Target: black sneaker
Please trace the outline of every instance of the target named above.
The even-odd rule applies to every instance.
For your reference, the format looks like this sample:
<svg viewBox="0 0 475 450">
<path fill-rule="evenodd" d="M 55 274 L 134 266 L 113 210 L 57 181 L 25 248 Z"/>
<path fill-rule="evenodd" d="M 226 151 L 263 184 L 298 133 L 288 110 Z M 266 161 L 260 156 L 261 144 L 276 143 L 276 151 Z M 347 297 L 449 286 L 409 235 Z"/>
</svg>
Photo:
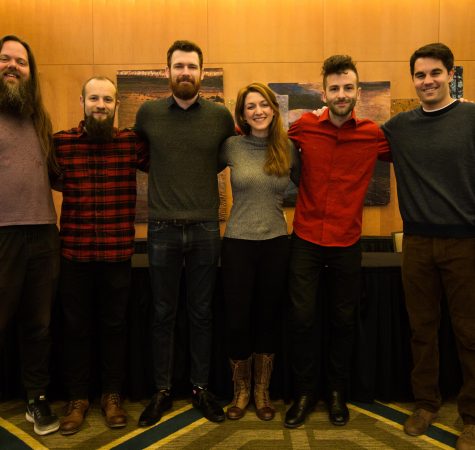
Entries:
<svg viewBox="0 0 475 450">
<path fill-rule="evenodd" d="M 34 430 L 37 435 L 46 435 L 54 432 L 58 430 L 60 425 L 58 418 L 51 410 L 50 406 L 45 396 L 42 395 L 35 398 L 33 403 L 27 405 L 27 409 L 25 417 L 27 421 L 34 424 Z"/>
<path fill-rule="evenodd" d="M 215 422 L 221 422 L 225 420 L 225 416 L 224 412 L 222 408 L 218 403 L 213 394 L 207 390 L 202 388 L 195 387 L 193 388 L 192 401 L 193 406 L 201 411 L 204 417 L 210 421 Z"/>
</svg>

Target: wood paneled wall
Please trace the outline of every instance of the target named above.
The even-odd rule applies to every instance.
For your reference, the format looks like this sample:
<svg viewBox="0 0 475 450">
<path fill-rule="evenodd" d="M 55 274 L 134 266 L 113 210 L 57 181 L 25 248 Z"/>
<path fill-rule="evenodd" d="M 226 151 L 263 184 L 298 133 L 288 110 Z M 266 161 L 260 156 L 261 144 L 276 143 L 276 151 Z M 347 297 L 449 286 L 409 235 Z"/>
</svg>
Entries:
<svg viewBox="0 0 475 450">
<path fill-rule="evenodd" d="M 3 34 L 17 34 L 32 45 L 39 66 L 44 97 L 56 130 L 74 127 L 82 117 L 79 99 L 82 82 L 94 75 L 104 75 L 114 78 L 118 69 L 153 69 L 165 67 L 167 47 L 176 39 L 195 40 L 203 49 L 206 66 L 224 67 L 226 104 L 231 107 L 238 89 L 251 81 L 272 82 L 307 82 L 319 80 L 322 60 L 334 53 L 349 53 L 358 63 L 360 78 L 365 81 L 390 80 L 392 98 L 410 98 L 415 96 L 408 70 L 408 59 L 416 48 L 429 42 L 442 41 L 454 50 L 457 64 L 464 66 L 464 96 L 475 100 L 475 0 L 314 0 L 21 0 L 1 0 L 0 28 Z M 391 202 L 388 206 L 364 208 L 363 235 L 386 235 L 402 227 L 398 209 L 393 173 L 391 179 Z M 145 229 L 139 228 L 138 234 L 143 235 Z M 61 196 L 55 196 L 59 206 Z"/>
</svg>

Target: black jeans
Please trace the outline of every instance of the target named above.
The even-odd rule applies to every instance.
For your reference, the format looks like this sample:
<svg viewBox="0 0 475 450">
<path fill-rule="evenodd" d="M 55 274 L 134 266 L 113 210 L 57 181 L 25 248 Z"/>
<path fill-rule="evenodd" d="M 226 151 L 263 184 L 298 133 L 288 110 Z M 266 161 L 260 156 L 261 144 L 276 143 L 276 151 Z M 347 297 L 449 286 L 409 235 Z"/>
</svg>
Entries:
<svg viewBox="0 0 475 450">
<path fill-rule="evenodd" d="M 181 273 L 184 265 L 186 281 L 186 298 L 190 332 L 190 347 L 191 359 L 190 382 L 195 385 L 206 386 L 208 382 L 210 363 L 212 331 L 212 301 L 215 288 L 216 273 L 220 247 L 219 226 L 218 222 L 201 222 L 181 225 L 160 221 L 150 221 L 148 229 L 148 250 L 153 297 L 154 317 L 152 329 L 154 360 L 154 377 L 156 390 L 170 389 L 172 382 L 175 323 L 178 303 Z"/>
<path fill-rule="evenodd" d="M 289 254 L 289 240 L 287 235 L 271 239 L 258 241 L 224 238 L 222 249 L 222 268 L 223 284 L 226 312 L 226 327 L 228 343 L 228 353 L 231 359 L 236 360 L 248 359 L 252 352 L 261 353 L 275 353 L 276 336 L 280 336 L 280 312 L 287 282 L 287 277 Z"/>
<path fill-rule="evenodd" d="M 98 346 L 100 351 L 100 364 L 102 388 L 103 393 L 120 392 L 122 388 L 125 364 L 126 338 L 126 314 L 131 278 L 131 260 L 120 262 L 74 262 L 62 257 L 59 293 L 62 309 L 64 333 L 63 362 L 65 384 L 71 399 L 88 398 L 90 379 L 92 346 Z M 93 342 L 93 337 L 97 335 L 100 343 Z M 98 333 L 93 329 L 97 323 Z"/>
<path fill-rule="evenodd" d="M 321 382 L 317 369 L 322 356 L 319 348 L 316 348 L 314 327 L 316 322 L 317 300 L 323 298 L 327 301 L 324 309 L 327 311 L 325 331 L 328 344 L 326 351 L 328 358 L 326 365 L 327 386 L 329 390 L 346 390 L 349 380 L 349 373 L 354 340 L 356 317 L 356 310 L 360 297 L 361 267 L 361 250 L 359 242 L 349 247 L 323 247 L 304 240 L 293 234 L 292 239 L 289 282 L 290 298 L 290 322 L 292 365 L 296 392 L 300 394 L 313 393 L 317 382 Z M 327 295 L 317 296 L 321 272 L 325 268 Z M 317 333 L 324 333 L 321 328 Z"/>
<path fill-rule="evenodd" d="M 15 226 L 0 227 L 0 349 L 4 344 L 6 327 L 13 315 L 17 312 L 20 340 L 23 384 L 30 399 L 45 393 L 45 389 L 49 383 L 49 365 L 51 342 L 49 329 L 52 303 L 55 298 L 59 268 L 59 239 L 56 225 L 19 225 Z"/>
</svg>

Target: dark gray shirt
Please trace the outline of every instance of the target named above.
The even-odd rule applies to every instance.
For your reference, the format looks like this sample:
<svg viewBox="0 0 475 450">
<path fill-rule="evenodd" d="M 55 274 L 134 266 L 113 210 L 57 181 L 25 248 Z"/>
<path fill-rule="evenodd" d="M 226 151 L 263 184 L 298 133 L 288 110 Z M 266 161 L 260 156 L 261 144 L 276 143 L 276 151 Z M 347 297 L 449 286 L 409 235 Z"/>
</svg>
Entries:
<svg viewBox="0 0 475 450">
<path fill-rule="evenodd" d="M 398 197 L 405 233 L 441 237 L 475 237 L 475 103 L 461 103 L 457 101 L 439 111 L 425 112 L 420 108 L 399 114 L 387 122 L 382 128 L 390 144 L 397 182 Z"/>
<path fill-rule="evenodd" d="M 234 124 L 231 114 L 224 106 L 200 98 L 185 111 L 174 100 L 172 96 L 166 99 L 145 102 L 138 111 L 136 119 L 136 131 L 149 142 L 150 152 L 150 163 L 148 192 L 149 220 L 159 220 L 182 219 L 201 221 L 217 221 L 219 202 L 217 179 L 218 150 L 225 139 L 234 134 Z"/>
</svg>

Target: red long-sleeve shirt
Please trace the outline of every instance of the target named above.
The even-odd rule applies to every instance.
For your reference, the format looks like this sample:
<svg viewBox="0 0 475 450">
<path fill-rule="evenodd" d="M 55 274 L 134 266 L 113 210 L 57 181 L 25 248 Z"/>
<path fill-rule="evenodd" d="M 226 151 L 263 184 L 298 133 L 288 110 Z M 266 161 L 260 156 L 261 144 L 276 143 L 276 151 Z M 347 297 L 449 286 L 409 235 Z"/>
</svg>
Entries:
<svg viewBox="0 0 475 450">
<path fill-rule="evenodd" d="M 131 130 L 116 130 L 113 140 L 108 143 L 95 143 L 90 141 L 82 121 L 77 128 L 54 134 L 54 141 L 57 159 L 61 172 L 56 188 L 64 193 L 60 221 L 60 234 L 62 246 L 62 255 L 66 258 L 77 262 L 98 261 L 113 262 L 124 261 L 130 258 L 134 250 L 136 194 L 136 169 L 148 170 L 148 150 L 146 144 Z"/>
<path fill-rule="evenodd" d="M 301 150 L 301 173 L 298 198 L 294 218 L 294 231 L 300 238 L 322 246 L 346 247 L 353 244 L 361 237 L 362 215 L 365 195 L 372 176 L 375 164 L 377 159 L 389 160 L 389 145 L 383 133 L 377 124 L 367 119 L 357 119 L 353 111 L 351 118 L 339 128 L 332 124 L 329 117 L 329 110 L 325 111 L 320 117 L 310 113 L 305 114 L 290 127 L 288 135 Z"/>
</svg>

